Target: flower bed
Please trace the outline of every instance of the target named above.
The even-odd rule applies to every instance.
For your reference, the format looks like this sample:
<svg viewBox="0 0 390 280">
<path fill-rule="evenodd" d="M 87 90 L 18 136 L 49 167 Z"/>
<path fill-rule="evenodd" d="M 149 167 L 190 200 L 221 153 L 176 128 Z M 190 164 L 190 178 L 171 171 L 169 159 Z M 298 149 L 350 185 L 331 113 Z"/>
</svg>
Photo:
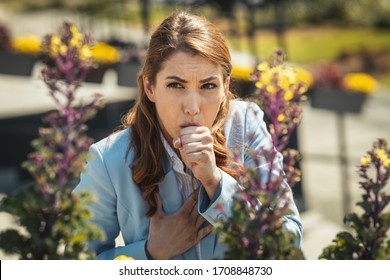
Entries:
<svg viewBox="0 0 390 280">
<path fill-rule="evenodd" d="M 333 64 L 327 63 L 321 63 L 312 67 L 311 71 L 313 79 L 309 93 L 311 106 L 314 108 L 324 109 L 337 112 L 360 113 L 366 100 L 368 95 L 376 91 L 377 84 L 376 80 L 371 76 L 365 73 L 346 73 L 339 67 Z"/>
<path fill-rule="evenodd" d="M 33 68 L 39 57 L 32 55 L 7 51 L 0 51 L 0 74 L 16 75 L 25 76 L 29 76 L 32 74 Z"/>
<path fill-rule="evenodd" d="M 367 98 L 367 95 L 363 93 L 354 91 L 344 91 L 337 89 L 328 87 L 330 88 L 321 88 L 313 89 L 311 94 L 310 103 L 313 108 L 324 109 L 339 112 L 360 113 Z"/>
</svg>

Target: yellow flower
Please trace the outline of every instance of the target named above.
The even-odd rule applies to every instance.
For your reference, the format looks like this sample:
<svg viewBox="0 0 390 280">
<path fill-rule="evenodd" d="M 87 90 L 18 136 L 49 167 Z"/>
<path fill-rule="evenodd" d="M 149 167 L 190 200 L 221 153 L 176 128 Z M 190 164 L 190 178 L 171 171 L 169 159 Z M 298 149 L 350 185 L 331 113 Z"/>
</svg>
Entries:
<svg viewBox="0 0 390 280">
<path fill-rule="evenodd" d="M 259 82 L 266 86 L 270 84 L 271 84 L 273 76 L 274 76 L 274 71 L 269 70 L 269 71 L 262 72 L 260 78 Z"/>
<path fill-rule="evenodd" d="M 388 167 L 390 167 L 390 161 L 389 154 L 385 151 L 387 150 L 382 149 L 378 149 L 376 152 L 376 157 L 381 160 L 382 164 L 387 168 Z"/>
<path fill-rule="evenodd" d="M 299 67 L 295 67 L 294 70 L 294 71 L 296 74 L 296 78 L 297 80 L 305 83 L 307 87 L 310 87 L 313 83 L 313 78 L 312 73 L 304 69 Z"/>
<path fill-rule="evenodd" d="M 377 158 L 383 160 L 387 158 L 386 151 L 383 149 L 378 149 L 376 152 L 376 154 Z"/>
<path fill-rule="evenodd" d="M 50 44 L 52 45 L 59 46 L 61 44 L 61 40 L 57 35 L 53 35 L 51 38 L 51 40 Z"/>
<path fill-rule="evenodd" d="M 120 54 L 118 50 L 114 47 L 104 43 L 100 42 L 97 42 L 95 46 L 91 47 L 92 56 L 97 63 L 108 64 L 115 63 L 119 61 L 120 59 Z"/>
<path fill-rule="evenodd" d="M 33 35 L 29 35 L 25 36 L 21 36 L 13 38 L 11 44 L 13 50 L 17 52 L 28 54 L 38 54 L 41 50 L 41 42 L 40 38 Z"/>
<path fill-rule="evenodd" d="M 371 76 L 365 73 L 349 73 L 344 76 L 343 81 L 344 84 L 346 88 L 350 90 L 357 91 L 365 93 L 372 93 L 376 90 L 377 86 L 377 81 Z"/>
<path fill-rule="evenodd" d="M 59 53 L 63 56 L 65 56 L 67 52 L 68 49 L 66 45 L 62 44 L 61 44 L 59 48 Z"/>
<path fill-rule="evenodd" d="M 257 70 L 260 71 L 259 76 L 259 80 L 255 84 L 257 88 L 264 89 L 270 93 L 275 94 L 279 88 L 284 94 L 284 101 L 292 101 L 295 97 L 295 92 L 302 94 L 306 92 L 310 83 L 312 83 L 312 78 L 311 73 L 301 68 L 293 67 L 282 65 L 278 65 L 271 67 L 269 66 L 268 62 L 262 62 L 257 66 Z M 302 86 L 299 82 L 303 82 L 306 86 Z"/>
<path fill-rule="evenodd" d="M 361 158 L 361 165 L 364 166 L 368 166 L 371 162 L 371 157 L 369 156 L 365 156 Z"/>
<path fill-rule="evenodd" d="M 274 85 L 270 84 L 269 83 L 266 87 L 267 91 L 272 94 L 275 94 L 277 90 L 277 89 Z"/>
<path fill-rule="evenodd" d="M 277 67 L 279 68 L 275 69 L 279 74 L 279 83 L 282 89 L 286 90 L 290 88 L 290 86 L 296 84 L 297 80 L 296 79 L 296 75 L 295 71 L 291 68 L 286 67 L 280 68 L 282 67 Z"/>
<path fill-rule="evenodd" d="M 289 101 L 293 99 L 294 95 L 294 92 L 291 90 L 286 90 L 284 97 L 285 102 L 286 101 Z"/>
<path fill-rule="evenodd" d="M 235 66 L 233 66 L 231 75 L 235 78 L 240 80 L 244 80 L 248 81 L 253 70 L 252 68 L 247 68 Z"/>
<path fill-rule="evenodd" d="M 80 48 L 82 44 L 81 40 L 78 39 L 73 37 L 70 41 L 70 46 L 77 48 Z"/>
<path fill-rule="evenodd" d="M 83 60 L 87 60 L 91 58 L 92 56 L 92 52 L 89 46 L 85 45 L 81 47 L 79 51 L 80 59 Z"/>
<path fill-rule="evenodd" d="M 255 85 L 257 88 L 260 88 L 265 87 L 263 86 L 265 85 L 260 82 L 256 82 Z"/>
<path fill-rule="evenodd" d="M 268 71 L 270 68 L 268 62 L 265 61 L 261 63 L 257 66 L 257 70 L 262 71 Z"/>
<path fill-rule="evenodd" d="M 70 26 L 70 30 L 72 34 L 72 37 L 76 39 L 77 40 L 82 40 L 83 36 L 78 30 L 77 26 L 73 24 Z"/>
<path fill-rule="evenodd" d="M 124 255 L 120 255 L 116 257 L 115 256 L 114 260 L 134 260 L 134 258 Z"/>
<path fill-rule="evenodd" d="M 281 114 L 279 115 L 277 120 L 279 121 L 277 122 L 283 122 L 286 118 L 284 114 Z"/>
<path fill-rule="evenodd" d="M 62 43 L 60 37 L 53 35 L 51 38 L 50 42 L 49 51 L 49 55 L 53 57 L 57 55 L 59 53 L 60 47 Z"/>
<path fill-rule="evenodd" d="M 83 34 L 80 33 L 75 25 L 71 25 L 70 30 L 72 34 L 72 38 L 69 43 L 71 47 L 80 48 L 82 47 L 83 38 L 84 38 Z"/>
</svg>

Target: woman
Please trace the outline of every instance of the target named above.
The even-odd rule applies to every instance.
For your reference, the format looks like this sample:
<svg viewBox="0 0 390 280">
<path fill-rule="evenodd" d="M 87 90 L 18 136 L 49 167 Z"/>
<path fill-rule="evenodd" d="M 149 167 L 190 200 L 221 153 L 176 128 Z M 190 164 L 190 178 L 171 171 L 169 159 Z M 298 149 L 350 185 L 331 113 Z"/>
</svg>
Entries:
<svg viewBox="0 0 390 280">
<path fill-rule="evenodd" d="M 213 25 L 202 18 L 179 11 L 166 18 L 152 35 L 147 53 L 138 78 L 138 101 L 124 119 L 124 129 L 91 146 L 92 157 L 75 191 L 92 191 L 99 201 L 91 206 L 96 224 L 103 228 L 107 238 L 103 242 L 91 241 L 91 249 L 95 251 L 99 259 L 112 259 L 122 254 L 138 259 L 212 259 L 223 258 L 225 246 L 219 242 L 219 237 L 211 232 L 221 214 L 221 205 L 226 215 L 231 207 L 232 197 L 239 187 L 237 180 L 236 165 L 254 165 L 246 151 L 263 147 L 271 147 L 270 137 L 262 119 L 263 113 L 256 104 L 233 100 L 229 87 L 232 67 L 228 47 L 219 30 Z M 286 216 L 286 229 L 296 233 L 298 245 L 302 232 L 298 211 L 291 197 L 292 215 Z M 125 246 L 115 248 L 115 239 L 121 231 Z M 239 162 L 232 163 L 232 150 L 239 153 Z M 281 155 L 276 162 L 281 169 Z M 266 169 L 264 160 L 259 168 Z"/>
</svg>

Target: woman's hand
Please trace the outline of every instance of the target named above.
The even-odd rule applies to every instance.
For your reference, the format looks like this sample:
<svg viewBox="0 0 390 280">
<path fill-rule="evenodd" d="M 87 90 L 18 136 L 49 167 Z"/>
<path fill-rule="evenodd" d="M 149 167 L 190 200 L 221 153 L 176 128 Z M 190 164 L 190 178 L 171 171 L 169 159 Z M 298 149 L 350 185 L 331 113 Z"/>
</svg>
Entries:
<svg viewBox="0 0 390 280">
<path fill-rule="evenodd" d="M 221 175 L 216 165 L 216 161 L 213 146 L 213 138 L 208 128 L 200 126 L 191 126 L 182 128 L 181 135 L 173 140 L 173 144 L 176 149 L 179 149 L 181 157 L 186 166 L 191 169 L 193 174 L 203 185 L 210 199 L 213 197 L 219 183 L 221 179 Z"/>
<path fill-rule="evenodd" d="M 150 221 L 149 236 L 148 238 L 147 249 L 150 255 L 155 259 L 169 259 L 177 255 L 184 253 L 196 244 L 208 234 L 212 231 L 212 225 L 202 226 L 205 220 L 198 212 L 197 207 L 197 197 L 199 189 L 191 194 L 189 198 L 185 201 L 183 205 L 176 213 L 168 215 L 162 210 L 162 202 L 159 194 L 156 194 L 157 206 L 157 211 Z"/>
</svg>

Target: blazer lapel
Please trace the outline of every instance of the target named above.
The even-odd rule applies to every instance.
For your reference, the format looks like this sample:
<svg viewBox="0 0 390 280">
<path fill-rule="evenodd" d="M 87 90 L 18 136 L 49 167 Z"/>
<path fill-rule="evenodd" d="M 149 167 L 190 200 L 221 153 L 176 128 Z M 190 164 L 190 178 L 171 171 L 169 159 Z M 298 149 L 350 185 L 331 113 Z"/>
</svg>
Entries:
<svg viewBox="0 0 390 280">
<path fill-rule="evenodd" d="M 164 158 L 164 164 L 163 168 L 166 173 L 163 180 L 159 183 L 159 191 L 161 199 L 162 199 L 163 209 L 167 214 L 171 214 L 177 211 L 181 207 L 183 203 L 183 199 L 180 192 L 176 177 L 173 170 L 169 164 L 169 160 L 166 155 Z"/>
<path fill-rule="evenodd" d="M 209 233 L 206 237 L 201 240 L 201 251 L 202 259 L 206 260 L 219 259 L 223 259 L 224 256 L 222 254 L 220 255 L 215 255 L 215 252 L 219 252 L 220 249 L 217 249 L 218 246 L 224 247 L 224 245 L 219 243 L 218 241 L 219 237 L 219 234 Z M 222 252 L 224 251 L 223 249 Z"/>
</svg>

